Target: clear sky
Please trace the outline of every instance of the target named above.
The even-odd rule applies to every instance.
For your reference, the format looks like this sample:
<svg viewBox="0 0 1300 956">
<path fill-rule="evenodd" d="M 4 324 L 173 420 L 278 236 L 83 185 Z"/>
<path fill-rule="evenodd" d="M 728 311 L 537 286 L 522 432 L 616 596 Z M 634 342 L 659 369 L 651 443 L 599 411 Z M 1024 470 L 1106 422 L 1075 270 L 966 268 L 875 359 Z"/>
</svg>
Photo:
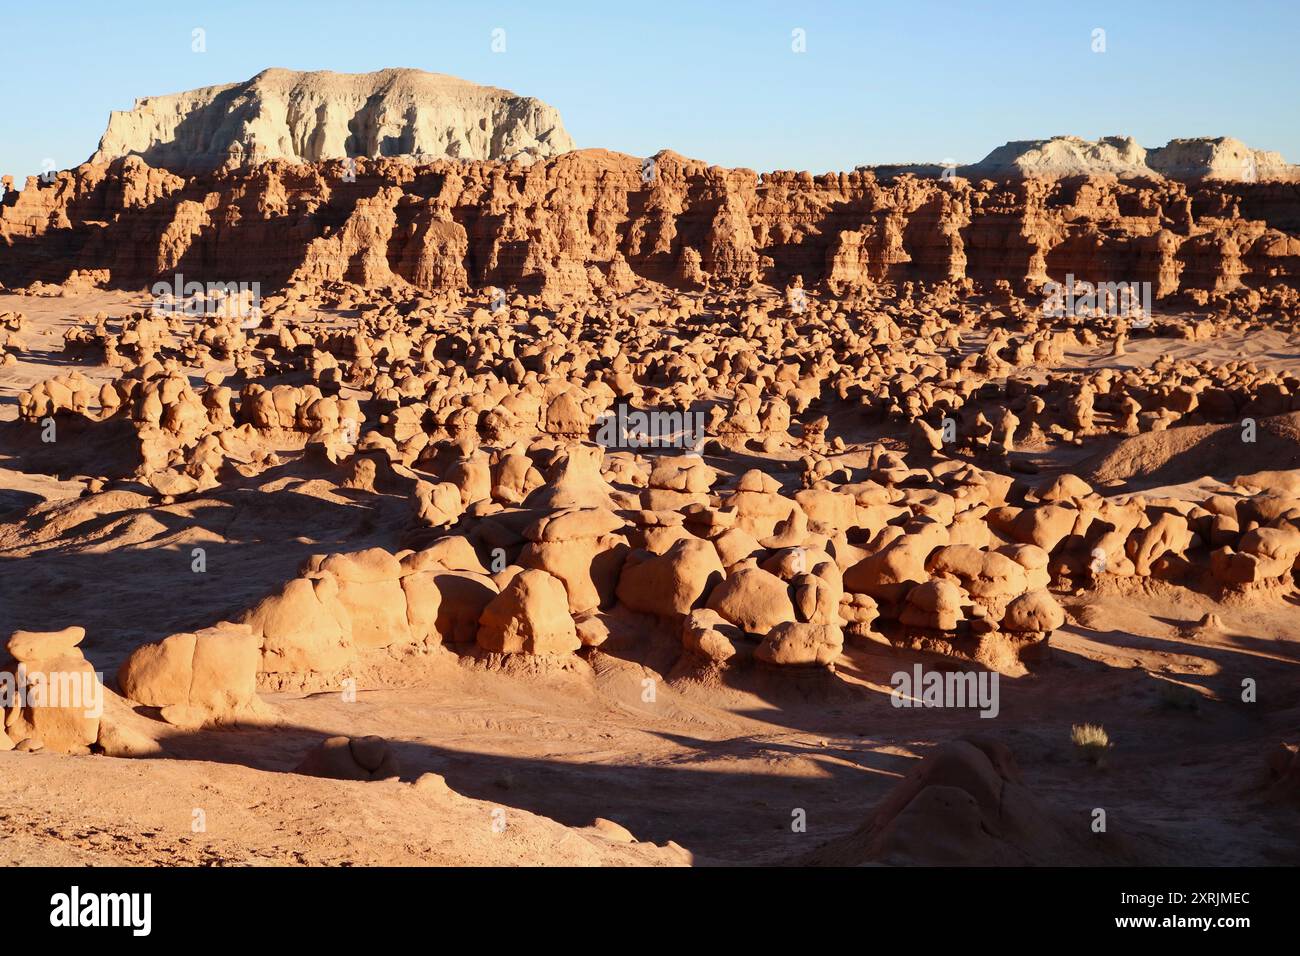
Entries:
<svg viewBox="0 0 1300 956">
<path fill-rule="evenodd" d="M 1178 136 L 1230 135 L 1300 163 L 1300 0 L 1130 0 L 1126 2 L 899 0 L 771 2 L 767 0 L 645 0 L 478 2 L 225 0 L 221 2 L 65 0 L 48 3 L 14 1 L 0 15 L 0 73 L 6 93 L 0 121 L 0 171 L 20 177 L 40 172 L 48 158 L 58 169 L 77 165 L 94 151 L 111 109 L 130 109 L 134 98 L 247 79 L 268 66 L 358 72 L 401 66 L 441 72 L 539 97 L 559 109 L 576 144 L 647 155 L 665 148 L 723 165 L 821 172 L 889 162 L 975 161 L 1004 141 L 1057 135 L 1132 135 L 1148 147 Z M 206 52 L 192 52 L 193 29 L 205 30 Z M 1093 52 L 1093 30 L 1105 30 L 1105 52 Z M 491 49 L 495 29 L 504 29 L 505 52 Z M 805 52 L 794 52 L 794 30 L 804 30 Z"/>
</svg>

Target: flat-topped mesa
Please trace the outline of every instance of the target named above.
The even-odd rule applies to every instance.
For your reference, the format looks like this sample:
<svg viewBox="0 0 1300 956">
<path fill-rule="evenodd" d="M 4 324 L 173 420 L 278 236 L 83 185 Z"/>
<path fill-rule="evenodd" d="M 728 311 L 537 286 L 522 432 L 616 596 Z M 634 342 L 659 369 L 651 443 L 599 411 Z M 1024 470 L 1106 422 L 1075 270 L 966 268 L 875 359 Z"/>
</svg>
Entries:
<svg viewBox="0 0 1300 956">
<path fill-rule="evenodd" d="M 1062 178 L 1071 176 L 1109 174 L 1124 178 L 1159 178 L 1147 164 L 1147 151 L 1130 137 L 1106 137 L 1095 142 L 1073 136 L 1057 136 L 1050 139 L 1011 141 L 993 150 L 983 160 L 962 169 L 964 175 L 997 178 L 1017 177 L 1038 178 Z"/>
<path fill-rule="evenodd" d="M 1144 148 L 1131 137 L 1112 136 L 1092 141 L 1073 136 L 1057 136 L 1049 139 L 1013 141 L 991 151 L 982 161 L 961 168 L 960 173 L 966 177 L 1059 179 L 1077 176 L 1111 175 L 1123 179 L 1170 179 L 1184 181 L 1214 180 L 1243 182 L 1266 181 L 1300 181 L 1300 167 L 1288 163 L 1278 152 L 1256 150 L 1231 137 L 1174 139 L 1163 147 Z"/>
<path fill-rule="evenodd" d="M 1168 178 L 1184 180 L 1191 179 L 1207 179 L 1237 181 L 1300 181 L 1300 166 L 1287 163 L 1279 152 L 1256 150 L 1231 137 L 1172 139 L 1166 146 L 1149 150 L 1147 156 L 1148 165 Z"/>
<path fill-rule="evenodd" d="M 114 111 L 91 164 L 137 154 L 152 166 L 186 174 L 274 159 L 309 162 L 356 157 L 394 157 L 411 159 L 526 160 L 549 157 L 575 148 L 556 109 L 537 99 L 443 75 L 411 69 L 386 69 L 365 75 L 268 69 L 247 81 L 140 99 L 131 111 Z"/>
</svg>

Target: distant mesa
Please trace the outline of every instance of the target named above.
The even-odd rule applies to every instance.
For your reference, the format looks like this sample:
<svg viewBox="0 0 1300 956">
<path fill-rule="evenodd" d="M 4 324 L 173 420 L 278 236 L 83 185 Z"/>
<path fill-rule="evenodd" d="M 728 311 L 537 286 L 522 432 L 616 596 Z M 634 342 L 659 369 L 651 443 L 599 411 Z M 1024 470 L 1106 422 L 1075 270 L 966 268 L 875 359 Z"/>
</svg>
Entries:
<svg viewBox="0 0 1300 956">
<path fill-rule="evenodd" d="M 429 161 L 442 158 L 533 161 L 574 149 L 557 110 L 540 100 L 449 76 L 412 69 L 389 69 L 363 74 L 269 69 L 244 82 L 138 99 L 131 111 L 114 111 L 91 164 L 134 155 L 151 165 L 180 173 L 194 173 L 276 159 L 294 162 L 314 162 L 351 157 L 390 157 Z"/>
<path fill-rule="evenodd" d="M 362 75 L 272 68 L 244 82 L 138 99 L 131 111 L 114 111 L 91 163 L 100 165 L 123 157 L 138 156 L 150 166 L 191 175 L 271 160 L 310 163 L 354 157 L 390 157 L 415 162 L 449 159 L 533 162 L 576 149 L 556 109 L 540 100 L 449 76 L 412 69 L 387 69 Z M 1300 167 L 1287 163 L 1279 153 L 1254 149 L 1231 137 L 1174 139 L 1162 147 L 1144 148 L 1131 137 L 1112 136 L 1093 141 L 1071 136 L 1007 142 L 974 164 L 894 164 L 858 168 L 889 176 L 909 173 L 923 177 L 957 175 L 967 179 L 1066 178 L 1081 176 L 1112 176 L 1122 179 L 1202 181 L 1300 181 Z"/>
<path fill-rule="evenodd" d="M 1112 136 L 1092 141 L 1073 136 L 1060 136 L 1039 140 L 1013 141 L 993 150 L 981 162 L 957 168 L 963 177 L 1009 178 L 1060 178 L 1089 175 L 1112 175 L 1118 178 L 1237 181 L 1300 180 L 1300 167 L 1287 163 L 1278 152 L 1256 150 L 1231 137 L 1174 139 L 1162 147 L 1145 149 L 1131 137 Z"/>
</svg>

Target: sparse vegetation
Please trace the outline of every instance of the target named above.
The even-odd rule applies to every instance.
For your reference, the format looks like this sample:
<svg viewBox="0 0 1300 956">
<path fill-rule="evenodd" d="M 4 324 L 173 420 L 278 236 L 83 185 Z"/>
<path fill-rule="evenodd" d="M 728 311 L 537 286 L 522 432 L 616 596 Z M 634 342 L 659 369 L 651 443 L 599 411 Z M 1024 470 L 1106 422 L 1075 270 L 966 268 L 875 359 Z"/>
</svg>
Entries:
<svg viewBox="0 0 1300 956">
<path fill-rule="evenodd" d="M 1100 765 L 1107 751 L 1112 746 L 1108 735 L 1103 727 L 1091 724 L 1076 724 L 1072 726 L 1071 735 L 1072 743 L 1082 752 L 1089 762 L 1095 765 Z"/>
</svg>

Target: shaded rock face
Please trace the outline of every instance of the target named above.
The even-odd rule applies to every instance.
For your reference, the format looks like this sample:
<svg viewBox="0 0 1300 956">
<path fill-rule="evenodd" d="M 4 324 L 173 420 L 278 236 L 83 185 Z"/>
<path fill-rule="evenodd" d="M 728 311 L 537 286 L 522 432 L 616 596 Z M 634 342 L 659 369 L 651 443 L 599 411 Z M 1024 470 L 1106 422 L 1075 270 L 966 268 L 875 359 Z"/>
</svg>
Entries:
<svg viewBox="0 0 1300 956">
<path fill-rule="evenodd" d="M 32 179 L 0 203 L 0 281 L 10 287 L 91 279 L 100 286 L 137 289 L 182 273 L 188 280 L 259 282 L 264 290 L 288 286 L 310 290 L 332 281 L 423 291 L 488 287 L 559 296 L 629 290 L 648 282 L 689 290 L 753 287 L 753 283 L 822 285 L 838 296 L 903 281 L 1005 283 L 1036 296 L 1046 281 L 1151 283 L 1154 300 L 1295 283 L 1300 267 L 1300 196 L 1289 182 L 1091 178 L 984 180 L 878 176 L 873 170 L 822 174 L 725 169 L 667 152 L 656 155 L 648 183 L 638 157 L 585 149 L 531 164 L 439 160 L 422 166 L 388 158 L 296 164 L 279 160 L 182 176 L 148 166 L 137 156 L 59 173 L 51 184 Z"/>
<path fill-rule="evenodd" d="M 1159 861 L 1160 850 L 1139 834 L 1101 838 L 1078 820 L 1078 815 L 1039 798 L 1023 781 L 1015 760 L 1005 745 L 987 738 L 968 737 L 941 745 L 923 759 L 894 787 L 855 832 L 817 847 L 804 861 L 815 865 L 943 865 L 947 866 L 1149 864 Z"/>
<path fill-rule="evenodd" d="M 238 164 L 275 159 L 302 162 L 359 157 L 414 157 L 486 160 L 547 157 L 574 148 L 557 111 L 539 100 L 448 76 L 410 69 L 389 69 L 366 74 L 347 74 L 269 69 L 244 82 L 139 99 L 131 111 L 114 111 L 91 163 L 102 163 L 130 155 L 142 157 L 149 165 L 179 172 L 211 170 L 228 163 Z"/>
</svg>

